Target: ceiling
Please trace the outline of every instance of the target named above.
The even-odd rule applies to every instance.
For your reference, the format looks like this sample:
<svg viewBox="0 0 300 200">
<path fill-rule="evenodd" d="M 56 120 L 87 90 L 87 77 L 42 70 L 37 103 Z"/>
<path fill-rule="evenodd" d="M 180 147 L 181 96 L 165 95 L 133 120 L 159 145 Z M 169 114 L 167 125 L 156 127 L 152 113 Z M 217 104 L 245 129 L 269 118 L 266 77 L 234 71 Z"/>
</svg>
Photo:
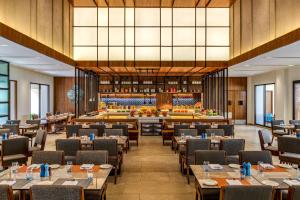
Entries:
<svg viewBox="0 0 300 200">
<path fill-rule="evenodd" d="M 234 65 L 229 68 L 229 76 L 236 77 L 244 77 L 251 76 L 271 71 L 276 70 L 289 68 L 294 67 L 300 67 L 300 41 L 299 41 L 289 45 L 279 48 L 258 56 L 254 58 L 238 64 Z"/>
<path fill-rule="evenodd" d="M 74 76 L 74 67 L 71 66 L 59 61 L 44 55 L 33 50 L 13 42 L 2 37 L 0 37 L 0 60 L 8 62 L 16 66 L 30 70 L 54 76 Z"/>
<path fill-rule="evenodd" d="M 96 6 L 101 7 L 108 7 L 106 6 L 113 7 L 230 7 L 233 3 L 236 0 L 68 0 L 76 7 L 92 7 Z"/>
</svg>

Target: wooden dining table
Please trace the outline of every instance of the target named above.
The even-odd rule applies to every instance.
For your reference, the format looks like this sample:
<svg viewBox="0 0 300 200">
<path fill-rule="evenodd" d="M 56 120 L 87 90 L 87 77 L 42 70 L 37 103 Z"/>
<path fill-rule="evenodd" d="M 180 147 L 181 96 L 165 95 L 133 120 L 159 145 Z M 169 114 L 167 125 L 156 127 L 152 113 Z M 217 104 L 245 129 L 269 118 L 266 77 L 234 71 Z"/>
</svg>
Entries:
<svg viewBox="0 0 300 200">
<path fill-rule="evenodd" d="M 175 138 L 175 142 L 179 145 L 186 145 L 186 140 L 189 139 L 202 139 L 201 136 L 195 136 L 197 137 L 191 136 L 182 136 L 184 137 L 178 136 L 173 137 Z M 214 137 L 210 137 L 206 138 L 211 140 L 211 144 L 213 145 L 220 144 L 221 140 L 230 139 L 232 139 L 232 137 L 228 136 L 215 136 Z"/>
<path fill-rule="evenodd" d="M 288 132 L 288 134 L 292 135 L 295 128 L 295 125 L 291 124 L 283 124 L 279 125 L 274 125 L 277 127 L 283 129 Z"/>
<path fill-rule="evenodd" d="M 117 144 L 120 146 L 125 147 L 127 143 L 128 137 L 126 136 L 114 136 L 100 137 L 96 136 L 95 139 L 115 139 L 117 140 Z M 93 141 L 88 138 L 90 137 L 86 136 L 82 136 L 84 137 L 69 137 L 69 139 L 80 139 L 82 147 L 83 146 L 89 146 L 93 145 Z"/>
</svg>

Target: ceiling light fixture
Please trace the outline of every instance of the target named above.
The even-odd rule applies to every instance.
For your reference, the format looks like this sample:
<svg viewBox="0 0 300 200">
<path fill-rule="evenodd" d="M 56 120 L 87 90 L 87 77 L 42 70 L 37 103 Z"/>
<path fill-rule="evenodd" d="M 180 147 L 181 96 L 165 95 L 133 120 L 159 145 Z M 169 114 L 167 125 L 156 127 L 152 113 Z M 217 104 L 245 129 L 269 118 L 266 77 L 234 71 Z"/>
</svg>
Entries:
<svg viewBox="0 0 300 200">
<path fill-rule="evenodd" d="M 0 47 L 7 47 L 9 45 L 4 44 L 0 44 Z"/>
<path fill-rule="evenodd" d="M 296 65 L 288 65 L 288 67 L 294 67 Z"/>
</svg>

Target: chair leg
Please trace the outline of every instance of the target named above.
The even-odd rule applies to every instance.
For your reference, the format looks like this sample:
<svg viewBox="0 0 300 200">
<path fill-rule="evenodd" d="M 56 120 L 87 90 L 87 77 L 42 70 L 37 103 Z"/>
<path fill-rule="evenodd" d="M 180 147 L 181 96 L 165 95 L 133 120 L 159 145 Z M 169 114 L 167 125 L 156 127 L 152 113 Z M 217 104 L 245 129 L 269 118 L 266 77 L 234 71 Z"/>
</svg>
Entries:
<svg viewBox="0 0 300 200">
<path fill-rule="evenodd" d="M 187 181 L 189 185 L 190 183 L 189 171 L 189 167 L 188 164 L 186 169 L 187 171 Z"/>
</svg>

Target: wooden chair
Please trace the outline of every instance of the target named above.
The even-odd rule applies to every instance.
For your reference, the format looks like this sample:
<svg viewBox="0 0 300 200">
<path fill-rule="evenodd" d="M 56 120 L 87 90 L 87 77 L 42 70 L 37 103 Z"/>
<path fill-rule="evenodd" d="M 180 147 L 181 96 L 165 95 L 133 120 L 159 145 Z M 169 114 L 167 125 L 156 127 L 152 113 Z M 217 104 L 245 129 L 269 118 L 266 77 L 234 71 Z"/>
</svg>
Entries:
<svg viewBox="0 0 300 200">
<path fill-rule="evenodd" d="M 264 131 L 260 130 L 258 132 L 260 143 L 261 149 L 262 151 L 266 150 L 270 151 L 272 155 L 277 156 L 279 155 L 278 148 L 274 146 L 272 146 L 272 136 L 271 134 L 267 132 L 262 132 Z"/>
</svg>

